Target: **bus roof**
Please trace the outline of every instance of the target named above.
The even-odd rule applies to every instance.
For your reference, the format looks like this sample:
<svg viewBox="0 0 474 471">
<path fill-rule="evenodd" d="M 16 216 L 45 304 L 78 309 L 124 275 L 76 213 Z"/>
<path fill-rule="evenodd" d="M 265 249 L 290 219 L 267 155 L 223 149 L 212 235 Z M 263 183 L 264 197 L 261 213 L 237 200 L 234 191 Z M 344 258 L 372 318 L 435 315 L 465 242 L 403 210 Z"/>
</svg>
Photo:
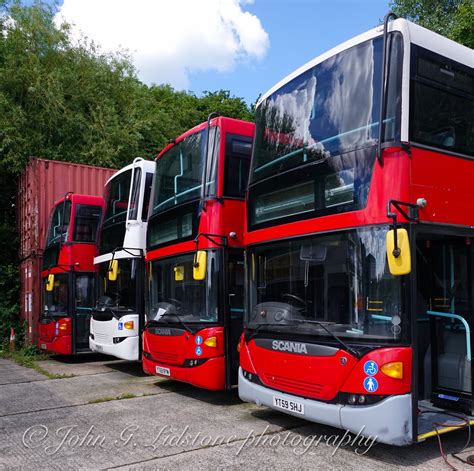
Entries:
<svg viewBox="0 0 474 471">
<path fill-rule="evenodd" d="M 389 23 L 388 27 L 388 31 L 400 31 L 408 42 L 418 45 L 460 63 L 473 67 L 474 65 L 474 51 L 468 47 L 464 46 L 434 32 L 401 18 L 399 18 Z M 354 46 L 383 34 L 383 24 L 366 32 L 354 37 L 322 54 L 311 60 L 287 76 L 275 85 L 258 100 L 257 107 L 273 93 L 296 77 L 320 63 L 337 54 Z"/>
<path fill-rule="evenodd" d="M 207 126 L 207 121 L 205 121 L 189 129 L 182 134 L 176 138 L 170 141 L 161 151 L 156 158 L 156 162 L 172 147 L 187 137 L 206 128 Z M 227 117 L 219 116 L 210 120 L 210 125 L 217 125 L 223 122 L 238 122 L 245 126 L 248 125 L 253 127 L 254 123 L 247 121 L 234 118 Z"/>
<path fill-rule="evenodd" d="M 134 161 L 137 159 L 142 159 L 138 161 L 137 161 L 135 165 L 137 167 L 143 168 L 145 171 L 154 172 L 155 165 L 155 161 L 146 160 L 140 157 L 137 157 Z M 115 178 L 119 175 L 133 168 L 134 164 L 133 161 L 132 163 L 122 168 L 115 173 L 107 180 L 106 185 Z"/>
</svg>

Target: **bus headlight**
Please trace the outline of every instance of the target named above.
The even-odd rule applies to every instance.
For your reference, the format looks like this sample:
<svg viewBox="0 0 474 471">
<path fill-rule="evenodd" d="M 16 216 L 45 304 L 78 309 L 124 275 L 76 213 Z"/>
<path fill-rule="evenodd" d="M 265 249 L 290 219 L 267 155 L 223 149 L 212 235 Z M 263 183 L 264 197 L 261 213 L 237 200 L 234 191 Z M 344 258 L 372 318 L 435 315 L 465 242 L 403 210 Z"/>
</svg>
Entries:
<svg viewBox="0 0 474 471">
<path fill-rule="evenodd" d="M 133 330 L 134 326 L 134 321 L 128 321 L 124 323 L 124 328 L 129 330 Z"/>
</svg>

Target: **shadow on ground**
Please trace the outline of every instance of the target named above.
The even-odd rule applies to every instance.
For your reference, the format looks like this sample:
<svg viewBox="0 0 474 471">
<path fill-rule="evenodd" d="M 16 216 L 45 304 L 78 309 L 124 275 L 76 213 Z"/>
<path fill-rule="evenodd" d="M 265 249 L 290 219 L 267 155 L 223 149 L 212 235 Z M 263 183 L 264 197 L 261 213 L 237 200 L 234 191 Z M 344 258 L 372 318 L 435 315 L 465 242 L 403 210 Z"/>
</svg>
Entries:
<svg viewBox="0 0 474 471">
<path fill-rule="evenodd" d="M 82 353 L 75 355 L 51 355 L 49 359 L 56 361 L 60 363 L 69 364 L 73 364 L 92 363 L 97 362 L 104 363 L 110 361 L 117 361 L 118 358 L 98 353 Z"/>
</svg>

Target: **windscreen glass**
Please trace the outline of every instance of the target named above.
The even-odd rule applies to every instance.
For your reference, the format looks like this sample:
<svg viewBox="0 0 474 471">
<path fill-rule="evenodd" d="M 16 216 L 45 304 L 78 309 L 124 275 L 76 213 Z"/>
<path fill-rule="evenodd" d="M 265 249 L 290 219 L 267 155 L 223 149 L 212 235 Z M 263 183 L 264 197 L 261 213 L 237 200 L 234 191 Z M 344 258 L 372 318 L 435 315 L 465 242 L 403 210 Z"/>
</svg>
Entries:
<svg viewBox="0 0 474 471">
<path fill-rule="evenodd" d="M 385 237 L 388 227 L 374 227 L 347 232 L 288 241 L 249 251 L 248 259 L 250 275 L 248 325 L 254 328 L 258 327 L 308 335 L 325 336 L 330 335 L 319 323 L 338 336 L 355 340 L 395 341 L 400 339 L 404 329 L 409 329 L 404 320 L 401 293 L 401 278 L 390 275 L 386 258 Z"/>
</svg>

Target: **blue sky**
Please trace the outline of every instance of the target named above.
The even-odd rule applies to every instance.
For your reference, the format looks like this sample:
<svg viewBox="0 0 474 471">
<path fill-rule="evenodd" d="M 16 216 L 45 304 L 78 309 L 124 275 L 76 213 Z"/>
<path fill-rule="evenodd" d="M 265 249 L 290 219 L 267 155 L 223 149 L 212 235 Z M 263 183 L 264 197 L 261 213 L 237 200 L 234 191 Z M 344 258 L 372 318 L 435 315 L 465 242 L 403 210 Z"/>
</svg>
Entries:
<svg viewBox="0 0 474 471">
<path fill-rule="evenodd" d="M 182 0 L 118 0 L 60 0 L 58 15 L 75 24 L 77 35 L 85 34 L 100 44 L 106 52 L 121 48 L 129 51 L 138 70 L 138 77 L 146 83 L 169 83 L 176 89 L 190 90 L 199 95 L 204 91 L 229 90 L 233 95 L 242 97 L 250 104 L 288 74 L 308 61 L 346 40 L 378 25 L 388 11 L 388 0 Z M 25 5 L 33 0 L 24 0 Z"/>
<path fill-rule="evenodd" d="M 388 11 L 388 2 L 377 0 L 255 0 L 255 4 L 244 7 L 258 17 L 269 36 L 270 44 L 266 57 L 262 60 L 248 65 L 241 65 L 232 71 L 218 74 L 213 72 L 191 74 L 191 89 L 197 93 L 204 90 L 229 89 L 234 95 L 244 97 L 248 103 L 253 103 L 259 94 L 264 93 L 280 80 L 305 63 L 337 45 L 378 25 Z"/>
</svg>

